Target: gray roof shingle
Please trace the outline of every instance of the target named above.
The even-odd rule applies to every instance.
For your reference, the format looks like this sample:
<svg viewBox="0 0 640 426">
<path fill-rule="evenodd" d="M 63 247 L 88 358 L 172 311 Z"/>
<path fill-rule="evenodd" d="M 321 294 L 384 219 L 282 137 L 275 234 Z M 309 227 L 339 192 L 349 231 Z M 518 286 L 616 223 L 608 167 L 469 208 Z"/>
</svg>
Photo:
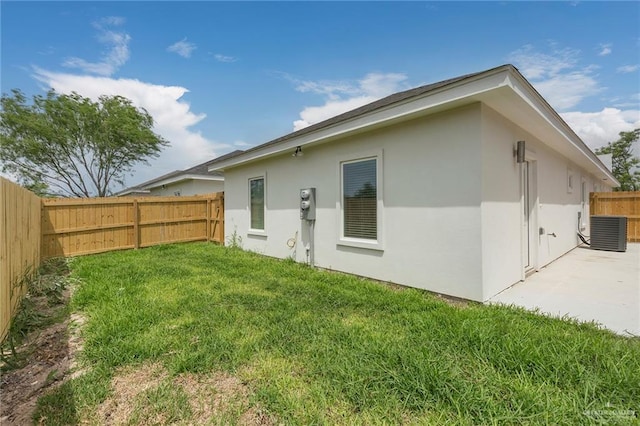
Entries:
<svg viewBox="0 0 640 426">
<path fill-rule="evenodd" d="M 216 171 L 208 171 L 208 167 L 215 161 L 226 159 L 244 152 L 241 150 L 235 150 L 235 151 L 199 164 L 190 168 L 183 170 L 176 170 L 166 174 L 131 187 L 122 190 L 117 193 L 120 193 L 141 190 L 145 187 L 152 185 L 157 182 L 182 175 L 197 175 L 205 177 L 210 177 L 214 176 L 223 177 L 224 173 Z"/>
<path fill-rule="evenodd" d="M 350 120 L 390 105 L 423 95 L 449 85 L 487 73 L 503 69 L 517 69 L 512 65 L 507 64 L 479 72 L 471 73 L 434 83 L 417 87 L 393 94 L 373 102 L 304 128 L 248 149 L 244 151 L 238 151 L 213 160 L 209 165 L 260 149 L 273 145 L 325 128 Z"/>
</svg>

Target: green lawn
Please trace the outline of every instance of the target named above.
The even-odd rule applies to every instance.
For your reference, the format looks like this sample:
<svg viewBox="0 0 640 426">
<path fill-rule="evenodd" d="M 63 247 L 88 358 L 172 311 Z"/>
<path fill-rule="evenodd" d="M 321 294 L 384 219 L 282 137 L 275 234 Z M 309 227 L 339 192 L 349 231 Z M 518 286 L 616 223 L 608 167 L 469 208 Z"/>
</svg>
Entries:
<svg viewBox="0 0 640 426">
<path fill-rule="evenodd" d="M 83 282 L 73 296 L 71 308 L 86 314 L 82 360 L 89 372 L 70 381 L 40 400 L 35 419 L 50 424 L 97 421 L 100 408 L 112 395 L 114 376 L 152 365 L 165 371 L 156 386 L 144 391 L 144 400 L 132 395 L 132 425 L 152 412 L 158 423 L 194 421 L 187 388 L 176 385 L 179 377 L 233 377 L 247 391 L 215 413 L 211 424 L 245 423 L 245 410 L 260 410 L 267 422 L 290 424 L 581 424 L 603 420 L 625 424 L 638 420 L 631 414 L 640 412 L 640 340 L 623 338 L 589 325 L 551 319 L 516 309 L 468 303 L 454 306 L 426 292 L 397 288 L 351 276 L 317 270 L 289 261 L 282 261 L 235 249 L 199 243 L 166 246 L 83 257 L 71 261 L 72 274 Z"/>
</svg>

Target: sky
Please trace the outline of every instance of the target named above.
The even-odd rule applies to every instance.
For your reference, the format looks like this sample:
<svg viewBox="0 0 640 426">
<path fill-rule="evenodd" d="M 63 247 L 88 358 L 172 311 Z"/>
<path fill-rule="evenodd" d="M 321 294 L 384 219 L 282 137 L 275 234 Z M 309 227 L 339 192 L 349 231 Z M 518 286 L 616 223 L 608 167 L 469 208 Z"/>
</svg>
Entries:
<svg viewBox="0 0 640 426">
<path fill-rule="evenodd" d="M 237 149 L 247 149 L 396 92 L 509 63 L 514 64 L 592 150 L 618 138 L 618 133 L 640 127 L 640 2 L 205 2 L 144 1 L 140 2 L 0 2 L 0 87 L 3 94 L 17 88 L 29 96 L 46 93 L 51 87 L 60 93 L 75 92 L 94 99 L 103 94 L 125 96 L 154 116 L 154 130 L 171 143 L 149 166 L 140 164 L 125 178 L 128 187 L 178 169 L 187 168 Z"/>
</svg>

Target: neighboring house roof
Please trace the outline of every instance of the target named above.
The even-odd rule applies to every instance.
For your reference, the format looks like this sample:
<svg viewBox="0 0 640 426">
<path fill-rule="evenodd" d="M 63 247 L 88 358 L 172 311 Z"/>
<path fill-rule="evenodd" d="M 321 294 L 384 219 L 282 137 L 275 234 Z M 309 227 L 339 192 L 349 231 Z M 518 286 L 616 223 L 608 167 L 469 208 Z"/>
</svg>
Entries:
<svg viewBox="0 0 640 426">
<path fill-rule="evenodd" d="M 177 170 L 139 184 L 116 193 L 117 196 L 136 194 L 149 194 L 150 190 L 165 185 L 181 182 L 187 180 L 199 180 L 224 181 L 224 176 L 222 172 L 214 171 L 209 171 L 209 166 L 215 161 L 226 158 L 233 155 L 237 155 L 243 151 L 237 150 L 230 153 L 205 162 L 184 170 Z"/>
<path fill-rule="evenodd" d="M 327 142 L 353 134 L 405 121 L 424 115 L 435 113 L 478 102 L 482 102 L 506 117 L 549 146 L 600 178 L 619 185 L 611 172 L 513 65 L 507 64 L 489 70 L 469 74 L 400 92 L 244 151 L 230 154 L 222 158 L 213 160 L 207 168 L 211 171 L 219 171 L 242 164 L 252 162 L 293 150 L 298 146 L 302 147 Z"/>
</svg>

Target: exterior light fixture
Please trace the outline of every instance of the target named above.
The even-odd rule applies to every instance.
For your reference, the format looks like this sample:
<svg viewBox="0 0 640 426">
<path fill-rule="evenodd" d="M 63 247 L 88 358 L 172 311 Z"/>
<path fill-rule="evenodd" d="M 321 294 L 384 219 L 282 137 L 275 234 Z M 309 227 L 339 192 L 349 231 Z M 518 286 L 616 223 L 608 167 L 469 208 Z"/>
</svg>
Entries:
<svg viewBox="0 0 640 426">
<path fill-rule="evenodd" d="M 302 151 L 302 150 L 301 146 L 297 146 L 294 153 L 291 155 L 294 157 L 300 157 L 304 155 Z"/>
<path fill-rule="evenodd" d="M 522 141 L 517 141 L 516 156 L 516 162 L 520 164 L 525 162 L 525 141 L 521 140 Z"/>
</svg>

